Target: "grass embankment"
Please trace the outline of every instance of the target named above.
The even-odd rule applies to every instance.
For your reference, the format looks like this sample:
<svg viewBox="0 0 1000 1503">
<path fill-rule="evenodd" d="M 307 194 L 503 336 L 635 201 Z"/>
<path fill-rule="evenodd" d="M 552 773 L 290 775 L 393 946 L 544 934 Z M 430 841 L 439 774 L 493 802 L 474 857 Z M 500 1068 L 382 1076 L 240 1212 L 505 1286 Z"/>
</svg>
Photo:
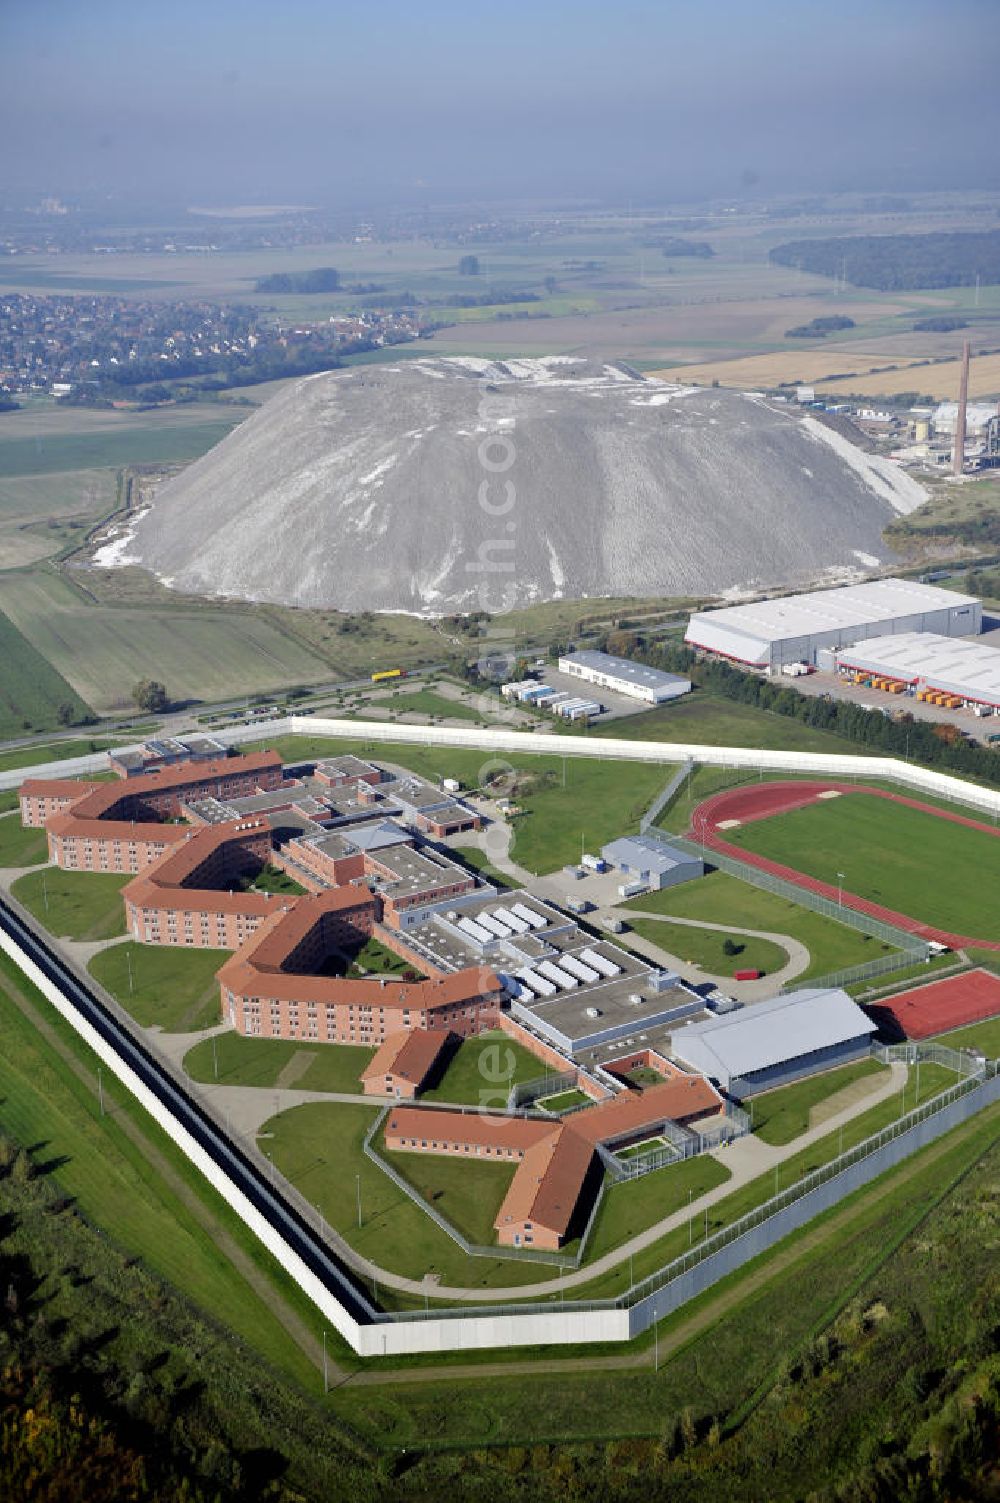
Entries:
<svg viewBox="0 0 1000 1503">
<path fill-rule="evenodd" d="M 704 920 L 786 935 L 801 942 L 810 952 L 810 965 L 798 980 L 821 976 L 892 953 L 892 946 L 718 870 L 700 879 L 660 892 L 641 895 L 622 905 L 628 909 L 648 910 L 670 916 Z"/>
<path fill-rule="evenodd" d="M 498 1031 L 490 1031 L 462 1041 L 448 1061 L 443 1074 L 434 1086 L 423 1093 L 422 1100 L 447 1102 L 497 1108 L 505 1105 L 512 1085 L 542 1079 L 548 1073 L 545 1064 L 520 1044 Z"/>
<path fill-rule="evenodd" d="M 636 917 L 629 919 L 630 928 L 642 938 L 661 947 L 688 964 L 712 974 L 731 975 L 735 970 L 756 969 L 765 974 L 773 974 L 789 962 L 788 952 L 772 941 L 732 932 L 704 929 L 657 920 Z M 735 948 L 728 952 L 725 948 L 727 942 Z"/>
<path fill-rule="evenodd" d="M 753 1097 L 745 1106 L 750 1113 L 755 1135 L 771 1145 L 785 1145 L 809 1129 L 813 1108 L 859 1081 L 870 1077 L 887 1076 L 888 1068 L 875 1059 L 867 1058 Z"/>
<path fill-rule="evenodd" d="M 843 753 L 847 744 L 844 738 L 808 726 L 788 717 L 729 700 L 705 690 L 697 689 L 680 700 L 636 715 L 596 724 L 588 734 L 617 738 L 710 745 L 747 746 L 768 749 Z M 851 747 L 862 755 L 863 748 Z"/>
<path fill-rule="evenodd" d="M 859 794 L 849 794 L 725 832 L 733 843 L 835 885 L 842 871 L 845 890 L 946 930 L 988 939 L 1000 939 L 1000 909 L 995 896 L 1000 887 L 1000 838 L 988 832 L 972 829 L 890 800 Z"/>
<path fill-rule="evenodd" d="M 14 868 L 45 863 L 48 857 L 48 842 L 44 829 L 22 826 L 18 812 L 14 812 L 0 819 L 0 868 Z"/>
<path fill-rule="evenodd" d="M 94 941 L 115 937 L 127 932 L 121 890 L 131 877 L 104 873 L 72 872 L 52 867 L 23 875 L 12 884 L 11 892 L 52 934 L 77 940 Z"/>
<path fill-rule="evenodd" d="M 231 1031 L 197 1043 L 184 1057 L 184 1070 L 197 1082 L 272 1088 L 287 1084 L 298 1089 L 348 1094 L 361 1094 L 360 1074 L 374 1056 L 375 1050 L 364 1046 L 313 1044 L 298 1041 L 244 1037 Z"/>
<path fill-rule="evenodd" d="M 221 1011 L 219 983 L 215 978 L 217 971 L 229 957 L 229 952 L 138 944 L 130 940 L 110 947 L 94 956 L 88 966 L 89 971 L 142 1027 L 159 1027 L 168 1032 L 187 1032 L 213 1026 L 220 1021 Z"/>
</svg>

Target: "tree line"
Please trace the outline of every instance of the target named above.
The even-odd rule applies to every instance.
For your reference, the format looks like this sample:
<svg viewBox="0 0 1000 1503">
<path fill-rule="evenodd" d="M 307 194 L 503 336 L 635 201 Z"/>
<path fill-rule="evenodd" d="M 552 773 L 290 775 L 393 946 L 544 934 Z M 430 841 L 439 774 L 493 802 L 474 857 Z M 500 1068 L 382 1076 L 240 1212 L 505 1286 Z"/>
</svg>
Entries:
<svg viewBox="0 0 1000 1503">
<path fill-rule="evenodd" d="M 976 232 L 939 232 L 885 236 L 872 235 L 800 240 L 777 245 L 769 253 L 770 262 L 834 278 L 843 277 L 853 284 L 888 291 L 975 285 L 978 277 L 985 284 L 1000 284 L 1000 230 Z"/>
</svg>

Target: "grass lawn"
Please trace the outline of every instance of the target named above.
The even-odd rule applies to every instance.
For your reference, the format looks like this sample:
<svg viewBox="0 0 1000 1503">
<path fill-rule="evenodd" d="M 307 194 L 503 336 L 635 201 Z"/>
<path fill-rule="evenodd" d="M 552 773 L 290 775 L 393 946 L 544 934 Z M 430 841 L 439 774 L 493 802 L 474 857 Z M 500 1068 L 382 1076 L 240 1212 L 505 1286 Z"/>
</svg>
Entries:
<svg viewBox="0 0 1000 1503">
<path fill-rule="evenodd" d="M 809 1128 L 811 1108 L 862 1078 L 887 1074 L 888 1067 L 869 1057 L 753 1097 L 751 1103 L 743 1103 L 751 1113 L 756 1135 L 766 1142 L 775 1145 L 787 1144 Z"/>
<path fill-rule="evenodd" d="M 377 1116 L 377 1108 L 359 1105 L 307 1103 L 271 1118 L 261 1129 L 260 1142 L 277 1167 L 353 1246 L 381 1266 L 408 1277 L 421 1278 L 430 1270 L 440 1274 L 444 1282 L 470 1287 L 502 1286 L 544 1280 L 550 1272 L 543 1263 L 467 1256 L 362 1150 L 363 1138 Z M 430 1174 L 442 1186 L 449 1169 L 469 1168 L 465 1163 L 450 1165 L 443 1159 L 425 1170 L 422 1165 L 411 1171 Z M 405 1159 L 407 1172 L 418 1155 L 391 1154 L 393 1166 Z M 358 1228 L 356 1196 L 359 1176 L 363 1222 Z M 394 1297 L 380 1289 L 379 1299 Z"/>
<path fill-rule="evenodd" d="M 371 974 L 398 976 L 405 972 L 411 973 L 412 978 L 422 979 L 422 973 L 418 972 L 411 962 L 400 956 L 372 936 L 357 953 L 346 974 L 350 977 L 361 977 Z"/>
<path fill-rule="evenodd" d="M 23 875 L 12 884 L 11 892 L 39 921 L 51 933 L 57 936 L 90 941 L 115 937 L 127 932 L 121 890 L 132 878 L 127 875 L 66 871 L 53 867 Z"/>
<path fill-rule="evenodd" d="M 267 864 L 248 885 L 248 890 L 282 894 L 301 895 L 307 892 L 305 888 L 280 868 Z"/>
<path fill-rule="evenodd" d="M 643 1157 L 656 1152 L 669 1146 L 666 1139 L 660 1136 L 655 1136 L 616 1151 L 616 1157 L 625 1160 Z"/>
<path fill-rule="evenodd" d="M 846 744 L 844 738 L 805 725 L 791 718 L 716 696 L 705 690 L 697 689 L 679 701 L 629 717 L 600 724 L 588 733 L 611 737 L 713 745 L 753 746 L 766 749 L 844 752 Z M 852 751 L 864 754 L 863 749 L 852 745 Z"/>
<path fill-rule="evenodd" d="M 89 755 L 106 749 L 115 743 L 104 739 L 74 738 L 54 742 L 34 743 L 0 753 L 0 771 L 5 771 Z"/>
<path fill-rule="evenodd" d="M 667 921 L 635 917 L 629 921 L 634 932 L 688 963 L 712 974 L 731 975 L 735 969 L 756 968 L 766 975 L 779 970 L 788 962 L 788 953 L 774 942 L 738 934 L 674 924 Z M 727 940 L 738 947 L 736 953 L 726 954 L 723 947 Z"/>
<path fill-rule="evenodd" d="M 731 842 L 835 885 L 842 871 L 845 890 L 954 932 L 992 939 L 1000 938 L 1000 909 L 995 896 L 1000 887 L 1000 838 L 983 831 L 974 830 L 891 801 L 862 794 L 850 794 L 725 832 Z"/>
<path fill-rule="evenodd" d="M 158 1026 L 169 1032 L 185 1032 L 213 1026 L 220 1021 L 220 990 L 214 974 L 230 955 L 228 951 L 193 949 L 170 946 L 151 946 L 128 941 L 104 950 L 93 957 L 88 966 L 90 972 L 142 1027 Z"/>
<path fill-rule="evenodd" d="M 330 738 L 317 736 L 274 737 L 259 746 L 274 746 L 288 763 L 300 764 L 348 752 L 383 763 L 393 762 L 432 780 L 450 776 L 460 779 L 465 789 L 477 790 L 485 779 L 502 775 L 503 783 L 494 783 L 491 791 L 512 797 L 524 812 L 515 819 L 511 857 L 534 872 L 548 872 L 579 858 L 581 842 L 592 851 L 619 835 L 637 830 L 641 816 L 670 776 L 670 769 L 650 763 L 625 763 L 560 756 L 505 753 L 499 759 L 480 751 Z"/>
<path fill-rule="evenodd" d="M 0 820 L 0 867 L 13 868 L 43 863 L 48 859 L 48 842 L 44 829 L 23 826 L 16 811 Z"/>
<path fill-rule="evenodd" d="M 300 1089 L 352 1094 L 361 1094 L 360 1074 L 374 1055 L 374 1049 L 362 1046 L 321 1044 L 298 1041 L 244 1037 L 234 1032 L 226 1032 L 196 1044 L 184 1057 L 184 1068 L 190 1077 L 199 1082 L 272 1088 L 283 1084 L 282 1072 L 287 1071 L 288 1084 Z"/>
<path fill-rule="evenodd" d="M 708 1155 L 700 1155 L 651 1172 L 637 1180 L 607 1185 L 586 1250 L 586 1262 L 593 1261 L 669 1215 L 687 1206 L 689 1197 L 694 1201 L 730 1178 L 730 1170 Z M 623 1287 L 628 1284 L 626 1264 Z"/>
<path fill-rule="evenodd" d="M 450 847 L 450 855 L 462 864 L 471 869 L 498 888 L 511 888 L 517 885 L 515 879 L 510 875 L 496 869 L 491 863 L 488 853 L 475 844 L 461 847 Z"/>
<path fill-rule="evenodd" d="M 696 1212 L 693 1225 L 695 1244 L 801 1179 L 956 1082 L 956 1075 L 943 1067 L 926 1063 L 920 1065 L 918 1094 L 915 1069 L 909 1070 L 905 1090 L 864 1111 L 841 1129 L 831 1133 L 786 1159 L 773 1171 L 765 1173 L 727 1195 L 700 1214 Z M 649 1182 L 707 1162 L 720 1166 L 703 1155 L 646 1176 L 636 1182 L 613 1186 L 607 1193 L 599 1213 L 600 1242 L 593 1238 L 587 1248 L 585 1264 L 679 1208 L 675 1197 L 667 1201 L 665 1210 L 662 1189 Z M 689 1248 L 689 1231 L 686 1223 L 635 1255 L 633 1262 L 635 1278 L 646 1277 Z M 624 1292 L 628 1283 L 628 1267 L 603 1274 L 577 1291 L 579 1298 L 604 1297 Z M 605 1228 L 609 1201 L 614 1215 Z M 711 1185 L 695 1191 L 694 1199 Z M 680 1204 L 686 1204 L 686 1188 Z"/>
<path fill-rule="evenodd" d="M 491 718 L 472 705 L 461 701 L 453 701 L 429 689 L 410 692 L 400 692 L 387 699 L 374 701 L 372 707 L 381 706 L 399 714 L 413 712 L 440 719 L 457 720 L 477 724 L 486 722 Z M 367 713 L 369 706 L 365 705 L 356 713 L 363 719 Z"/>
<path fill-rule="evenodd" d="M 640 1065 L 627 1072 L 626 1078 L 638 1087 L 645 1087 L 657 1085 L 663 1082 L 665 1077 L 653 1067 Z"/>
<path fill-rule="evenodd" d="M 17 810 L 19 806 L 19 801 L 18 794 L 16 789 L 0 791 L 0 813 L 4 813 Z"/>
<path fill-rule="evenodd" d="M 547 1074 L 545 1064 L 520 1044 L 497 1030 L 463 1040 L 450 1060 L 439 1083 L 422 1094 L 422 1100 L 497 1107 L 505 1104 L 512 1085 L 540 1079 Z"/>
<path fill-rule="evenodd" d="M 574 1088 L 551 1096 L 540 1098 L 536 1101 L 536 1105 L 554 1114 L 559 1114 L 576 1107 L 588 1104 L 590 1099 L 585 1093 Z"/>
<path fill-rule="evenodd" d="M 826 917 L 723 872 L 715 871 L 700 879 L 660 892 L 641 895 L 625 904 L 625 908 L 644 909 L 685 918 L 702 919 L 786 935 L 800 941 L 810 951 L 811 963 L 800 980 L 816 977 L 865 962 L 892 951 L 892 947 Z"/>
<path fill-rule="evenodd" d="M 968 1025 L 938 1036 L 935 1041 L 954 1049 L 973 1048 L 979 1050 L 990 1058 L 1000 1058 L 1000 1017 Z"/>
<path fill-rule="evenodd" d="M 380 1143 L 379 1151 L 398 1173 L 472 1244 L 487 1247 L 496 1244 L 494 1220 L 517 1169 L 517 1163 L 489 1162 L 477 1159 L 457 1159 L 450 1156 L 415 1152 L 390 1152 Z"/>
</svg>

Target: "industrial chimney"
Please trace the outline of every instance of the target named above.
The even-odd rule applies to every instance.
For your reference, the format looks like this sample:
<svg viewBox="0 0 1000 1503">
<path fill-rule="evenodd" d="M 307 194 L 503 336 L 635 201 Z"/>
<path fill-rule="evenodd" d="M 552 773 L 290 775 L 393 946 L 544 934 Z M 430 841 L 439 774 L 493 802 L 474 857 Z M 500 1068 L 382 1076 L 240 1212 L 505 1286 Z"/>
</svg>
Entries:
<svg viewBox="0 0 1000 1503">
<path fill-rule="evenodd" d="M 964 467 L 969 374 L 970 352 L 970 343 L 965 339 L 963 346 L 960 386 L 956 417 L 956 422 L 952 466 L 953 475 L 959 476 L 963 474 Z"/>
</svg>

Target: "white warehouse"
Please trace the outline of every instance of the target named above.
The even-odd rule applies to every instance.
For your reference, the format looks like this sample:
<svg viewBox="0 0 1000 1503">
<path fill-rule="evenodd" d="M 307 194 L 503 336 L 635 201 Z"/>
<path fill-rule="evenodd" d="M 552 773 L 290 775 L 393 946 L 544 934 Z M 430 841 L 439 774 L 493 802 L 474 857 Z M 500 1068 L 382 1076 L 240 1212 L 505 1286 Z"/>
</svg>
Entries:
<svg viewBox="0 0 1000 1503">
<path fill-rule="evenodd" d="M 904 633 L 899 635 L 869 639 L 860 646 L 837 653 L 836 662 L 840 673 L 870 673 L 904 685 L 914 693 L 926 690 L 959 697 L 971 706 L 982 706 L 995 711 L 1000 709 L 1000 650 L 985 643 L 952 638 L 932 633 Z"/>
<path fill-rule="evenodd" d="M 584 650 L 560 657 L 558 664 L 560 671 L 608 689 L 651 704 L 659 704 L 678 697 L 690 691 L 691 680 L 658 670 L 637 662 L 596 651 Z"/>
<path fill-rule="evenodd" d="M 688 645 L 754 668 L 776 669 L 785 664 L 799 662 L 814 664 L 819 650 L 840 650 L 870 638 L 917 632 L 952 637 L 970 636 L 982 631 L 982 608 L 979 599 L 936 586 L 903 579 L 888 578 L 867 581 L 851 586 L 775 598 L 692 614 L 685 639 Z"/>
</svg>

